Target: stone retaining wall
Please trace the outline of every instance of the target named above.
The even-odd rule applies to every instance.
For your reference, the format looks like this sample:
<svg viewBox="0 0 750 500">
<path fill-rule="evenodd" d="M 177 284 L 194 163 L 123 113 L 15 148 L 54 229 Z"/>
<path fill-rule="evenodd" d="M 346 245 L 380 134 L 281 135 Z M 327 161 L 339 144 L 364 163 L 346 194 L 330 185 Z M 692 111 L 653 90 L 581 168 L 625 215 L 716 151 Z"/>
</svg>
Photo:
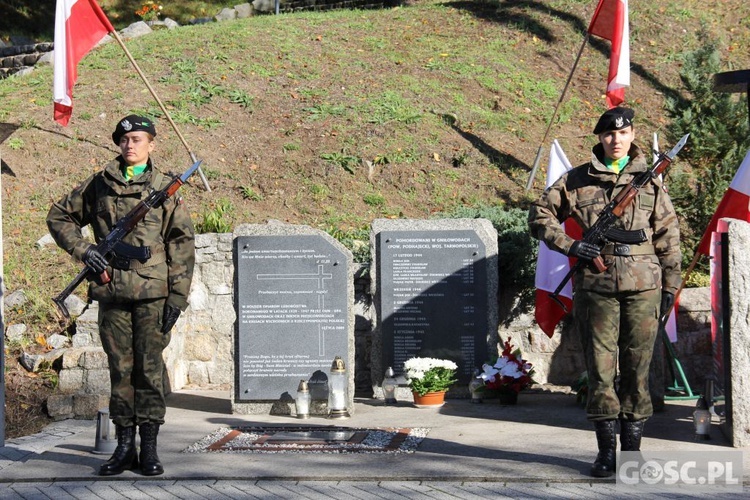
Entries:
<svg viewBox="0 0 750 500">
<path fill-rule="evenodd" d="M 164 354 L 167 367 L 169 389 L 196 388 L 229 390 L 232 386 L 233 368 L 233 347 L 235 314 L 232 295 L 234 268 L 232 258 L 233 234 L 212 234 L 196 235 L 196 269 L 190 296 L 190 307 L 179 319 L 172 333 L 172 339 Z M 94 418 L 99 408 L 107 406 L 110 387 L 106 359 L 99 340 L 97 322 L 97 305 L 92 303 L 77 320 L 71 347 L 64 351 L 59 379 L 59 393 L 48 399 L 49 414 L 55 419 L 74 418 Z M 570 325 L 564 326 L 551 340 L 533 323 L 533 314 L 526 314 L 510 324 L 499 328 L 499 338 L 503 340 L 510 336 L 514 345 L 521 347 L 525 357 L 535 365 L 537 382 L 564 385 L 570 385 L 584 369 L 580 342 Z M 675 349 L 693 389 L 700 389 L 711 363 L 710 324 L 710 301 L 708 288 L 684 290 L 681 295 L 678 325 L 679 339 Z M 354 270 L 355 292 L 355 385 L 358 395 L 368 397 L 372 391 L 370 368 L 373 320 L 369 265 L 361 264 Z"/>
</svg>

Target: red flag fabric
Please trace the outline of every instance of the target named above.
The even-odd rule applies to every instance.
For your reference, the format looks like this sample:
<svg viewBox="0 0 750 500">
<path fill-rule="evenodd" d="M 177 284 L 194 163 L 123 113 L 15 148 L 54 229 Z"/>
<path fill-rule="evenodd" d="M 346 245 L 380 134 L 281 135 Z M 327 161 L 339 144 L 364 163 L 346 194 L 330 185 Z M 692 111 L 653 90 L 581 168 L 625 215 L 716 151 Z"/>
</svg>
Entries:
<svg viewBox="0 0 750 500">
<path fill-rule="evenodd" d="M 562 307 L 549 297 L 550 293 L 554 291 L 570 269 L 571 259 L 563 254 L 549 249 L 544 243 L 540 242 L 535 280 L 536 291 L 535 314 L 535 320 L 544 333 L 551 338 L 559 322 L 566 314 Z M 561 175 L 572 168 L 559 143 L 555 140 L 551 148 L 549 164 L 547 171 L 547 187 L 554 183 Z M 572 307 L 572 284 L 570 280 L 557 298 L 563 303 L 569 312 Z M 576 239 L 581 239 L 581 229 L 575 222 L 569 219 L 563 223 L 567 234 Z"/>
<path fill-rule="evenodd" d="M 54 110 L 54 119 L 63 126 L 67 125 L 72 113 L 72 90 L 77 78 L 77 65 L 80 60 L 109 33 L 115 30 L 95 0 L 57 0 L 56 9 L 54 45 L 54 77 L 53 82 Z"/>
<path fill-rule="evenodd" d="M 608 108 L 616 107 L 624 101 L 625 88 L 630 85 L 629 27 L 628 0 L 600 0 L 588 29 L 588 33 L 609 40 L 612 44 L 606 94 L 606 101 Z"/>
<path fill-rule="evenodd" d="M 715 231 L 719 220 L 724 217 L 738 219 L 750 222 L 750 150 L 749 150 L 734 177 L 727 191 L 724 195 L 719 205 L 703 235 L 697 251 L 701 254 L 706 255 L 710 255 L 711 234 Z"/>
</svg>

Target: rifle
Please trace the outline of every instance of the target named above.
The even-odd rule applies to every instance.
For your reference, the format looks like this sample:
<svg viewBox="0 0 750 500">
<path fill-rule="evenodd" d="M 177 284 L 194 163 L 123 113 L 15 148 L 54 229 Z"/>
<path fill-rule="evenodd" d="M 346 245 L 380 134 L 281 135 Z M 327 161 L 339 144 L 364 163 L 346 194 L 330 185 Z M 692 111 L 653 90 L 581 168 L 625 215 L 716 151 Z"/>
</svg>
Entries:
<svg viewBox="0 0 750 500">
<path fill-rule="evenodd" d="M 123 238 L 133 230 L 152 208 L 159 206 L 174 194 L 200 166 L 203 160 L 198 160 L 184 173 L 180 176 L 175 176 L 169 184 L 162 190 L 154 191 L 145 199 L 141 201 L 123 217 L 119 219 L 107 235 L 96 247 L 99 253 L 109 260 L 116 258 L 115 249 L 122 248 L 126 252 L 138 251 L 137 247 L 133 247 L 122 242 Z M 62 292 L 52 299 L 60 312 L 66 320 L 70 320 L 70 315 L 64 303 L 65 299 L 87 278 L 93 274 L 93 270 L 86 265 L 73 280 Z M 102 284 L 108 283 L 111 279 L 105 269 L 98 277 Z M 150 249 L 144 248 L 145 252 L 137 256 L 144 259 L 150 258 Z"/>
<path fill-rule="evenodd" d="M 624 213 L 626 209 L 634 200 L 640 189 L 653 178 L 657 177 L 666 171 L 675 157 L 685 144 L 690 134 L 686 134 L 680 140 L 667 154 L 660 154 L 651 169 L 639 174 L 612 199 L 600 213 L 596 221 L 588 230 L 581 240 L 601 247 L 611 240 L 620 241 L 616 236 L 623 233 L 613 226 Z M 549 296 L 567 313 L 568 311 L 564 304 L 557 298 L 571 277 L 586 263 L 579 258 L 554 291 Z M 598 272 L 604 272 L 606 268 L 603 258 L 599 255 L 590 262 Z M 644 239 L 640 239 L 634 243 L 646 241 Z"/>
</svg>

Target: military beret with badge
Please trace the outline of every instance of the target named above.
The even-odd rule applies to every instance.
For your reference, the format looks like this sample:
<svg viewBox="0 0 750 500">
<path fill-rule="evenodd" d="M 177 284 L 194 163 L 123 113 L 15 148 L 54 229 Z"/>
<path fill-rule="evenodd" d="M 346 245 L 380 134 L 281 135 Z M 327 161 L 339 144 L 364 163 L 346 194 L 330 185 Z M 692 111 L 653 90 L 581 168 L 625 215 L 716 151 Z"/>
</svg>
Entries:
<svg viewBox="0 0 750 500">
<path fill-rule="evenodd" d="M 156 133 L 155 126 L 152 120 L 148 118 L 136 115 L 128 115 L 118 123 L 115 130 L 112 134 L 112 138 L 115 144 L 119 145 L 120 140 L 124 134 L 136 131 L 144 131 L 155 137 Z"/>
<path fill-rule="evenodd" d="M 598 135 L 605 132 L 623 129 L 633 125 L 634 110 L 630 108 L 620 107 L 616 107 L 608 110 L 601 115 L 593 131 L 593 134 Z"/>
</svg>

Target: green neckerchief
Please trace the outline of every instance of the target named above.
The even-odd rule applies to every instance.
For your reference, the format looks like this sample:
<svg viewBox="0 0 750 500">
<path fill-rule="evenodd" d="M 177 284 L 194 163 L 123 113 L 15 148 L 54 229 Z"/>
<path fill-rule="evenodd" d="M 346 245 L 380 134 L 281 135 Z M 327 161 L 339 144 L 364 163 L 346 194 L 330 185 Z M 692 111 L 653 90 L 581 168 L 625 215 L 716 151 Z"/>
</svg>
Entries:
<svg viewBox="0 0 750 500">
<path fill-rule="evenodd" d="M 619 174 L 625 167 L 628 163 L 631 158 L 627 155 L 617 160 L 613 159 L 605 158 L 604 161 L 605 166 L 614 172 L 614 173 Z"/>
<path fill-rule="evenodd" d="M 149 164 L 140 164 L 142 165 L 128 166 L 124 166 L 122 170 L 123 175 L 126 181 L 128 181 L 133 178 L 143 173 L 147 168 Z"/>
</svg>

